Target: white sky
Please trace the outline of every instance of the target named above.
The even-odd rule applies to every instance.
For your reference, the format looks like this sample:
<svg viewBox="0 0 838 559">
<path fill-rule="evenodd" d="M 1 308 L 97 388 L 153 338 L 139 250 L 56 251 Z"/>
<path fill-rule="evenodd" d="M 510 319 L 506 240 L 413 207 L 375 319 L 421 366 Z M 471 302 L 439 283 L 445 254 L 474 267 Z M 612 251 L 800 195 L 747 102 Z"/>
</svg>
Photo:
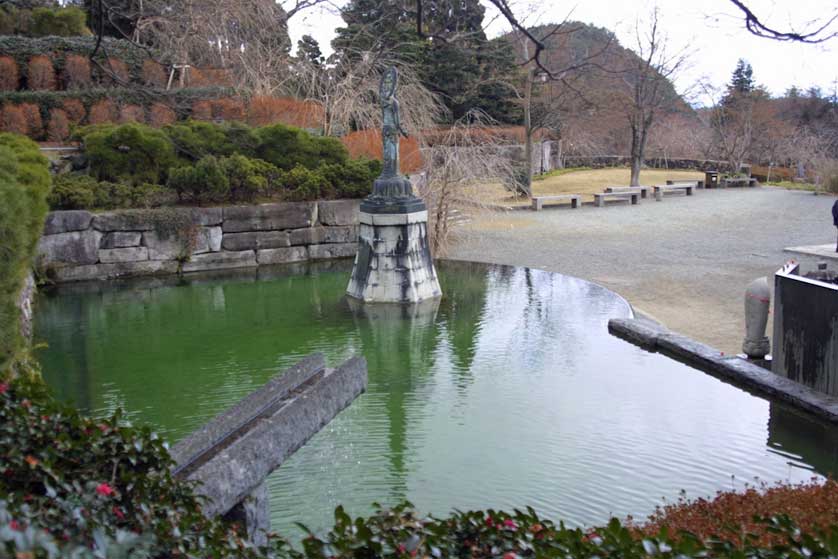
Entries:
<svg viewBox="0 0 838 559">
<path fill-rule="evenodd" d="M 632 49 L 635 24 L 638 18 L 647 19 L 654 6 L 658 6 L 660 20 L 673 50 L 688 49 L 691 53 L 691 65 L 675 83 L 680 91 L 691 89 L 700 80 L 721 88 L 728 81 L 739 57 L 751 62 L 756 82 L 763 85 L 774 95 L 780 95 L 792 84 L 804 89 L 817 85 L 830 94 L 838 85 L 838 37 L 822 45 L 784 43 L 755 37 L 744 30 L 743 17 L 728 0 L 596 0 L 515 0 L 514 8 L 517 15 L 531 14 L 526 18 L 527 25 L 562 21 L 566 17 L 608 28 L 615 32 L 622 45 Z M 767 24 L 775 28 L 802 30 L 808 21 L 826 18 L 838 13 L 838 0 L 747 0 L 747 5 Z M 299 14 L 290 21 L 290 34 L 294 45 L 303 34 L 310 34 L 318 40 L 324 53 L 332 52 L 329 45 L 335 29 L 343 24 L 335 8 L 313 10 Z M 509 28 L 500 18 L 491 21 L 487 30 L 490 36 L 496 36 Z M 495 12 L 489 6 L 485 22 L 489 22 Z M 337 0 L 338 7 L 346 0 Z M 837 21 L 832 29 L 838 29 Z M 702 102 L 700 97 L 692 100 Z"/>
</svg>

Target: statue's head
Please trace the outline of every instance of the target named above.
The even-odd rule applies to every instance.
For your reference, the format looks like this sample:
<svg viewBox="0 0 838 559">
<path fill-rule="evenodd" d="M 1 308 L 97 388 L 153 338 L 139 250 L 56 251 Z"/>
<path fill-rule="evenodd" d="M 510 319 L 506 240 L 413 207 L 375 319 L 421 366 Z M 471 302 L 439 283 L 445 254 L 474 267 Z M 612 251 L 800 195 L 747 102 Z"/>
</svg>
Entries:
<svg viewBox="0 0 838 559">
<path fill-rule="evenodd" d="M 395 66 L 390 66 L 384 73 L 381 79 L 379 92 L 382 102 L 388 100 L 394 96 L 398 82 L 398 72 Z"/>
</svg>

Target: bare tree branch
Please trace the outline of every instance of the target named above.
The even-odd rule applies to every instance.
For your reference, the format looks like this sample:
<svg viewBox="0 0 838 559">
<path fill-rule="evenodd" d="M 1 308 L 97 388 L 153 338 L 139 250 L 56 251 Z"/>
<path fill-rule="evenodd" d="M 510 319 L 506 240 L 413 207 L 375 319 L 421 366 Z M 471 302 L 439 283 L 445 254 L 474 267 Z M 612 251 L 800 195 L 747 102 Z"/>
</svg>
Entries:
<svg viewBox="0 0 838 559">
<path fill-rule="evenodd" d="M 832 16 L 825 20 L 816 28 L 801 32 L 789 31 L 781 31 L 768 26 L 741 0 L 728 0 L 733 4 L 745 15 L 745 27 L 751 33 L 757 36 L 774 40 L 815 44 L 825 42 L 838 36 L 838 30 L 830 31 L 830 27 L 838 20 L 838 10 L 835 10 Z"/>
</svg>

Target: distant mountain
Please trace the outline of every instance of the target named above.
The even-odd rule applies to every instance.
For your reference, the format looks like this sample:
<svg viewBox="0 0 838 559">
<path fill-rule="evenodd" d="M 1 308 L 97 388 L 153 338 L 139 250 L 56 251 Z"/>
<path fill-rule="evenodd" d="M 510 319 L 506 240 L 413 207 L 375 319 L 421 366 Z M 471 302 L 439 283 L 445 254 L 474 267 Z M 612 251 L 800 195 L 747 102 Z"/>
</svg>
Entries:
<svg viewBox="0 0 838 559">
<path fill-rule="evenodd" d="M 582 22 L 566 22 L 557 31 L 555 25 L 542 25 L 528 29 L 535 37 L 542 38 L 547 48 L 540 56 L 541 64 L 555 74 L 561 74 L 563 70 L 569 69 L 560 81 L 537 79 L 534 89 L 534 120 L 538 114 L 539 125 L 558 128 L 565 142 L 565 149 L 583 154 L 610 155 L 625 155 L 629 148 L 628 122 L 624 108 L 632 93 L 630 69 L 638 66 L 641 60 L 634 51 L 621 45 L 611 30 Z M 666 107 L 661 111 L 658 128 L 672 128 L 670 121 L 676 120 L 679 128 L 688 130 L 691 123 L 699 123 L 696 113 L 678 93 L 672 83 L 667 80 L 665 86 Z M 510 33 L 503 37 L 515 50 L 519 62 L 527 58 L 524 43 L 518 34 Z M 529 57 L 533 54 L 529 44 Z"/>
</svg>

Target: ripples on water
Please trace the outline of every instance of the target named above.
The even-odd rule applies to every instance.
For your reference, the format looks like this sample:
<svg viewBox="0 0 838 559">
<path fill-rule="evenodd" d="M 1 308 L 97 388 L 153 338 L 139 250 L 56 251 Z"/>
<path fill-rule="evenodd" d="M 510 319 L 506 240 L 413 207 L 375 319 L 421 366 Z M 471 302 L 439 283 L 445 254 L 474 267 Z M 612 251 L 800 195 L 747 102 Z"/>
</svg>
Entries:
<svg viewBox="0 0 838 559">
<path fill-rule="evenodd" d="M 180 438 L 304 355 L 322 350 L 331 364 L 361 352 L 369 362 L 369 390 L 269 478 L 274 529 L 294 535 L 294 520 L 321 531 L 330 525 L 332 509 L 342 502 L 352 514 L 367 514 L 373 501 L 390 505 L 407 498 L 423 511 L 444 514 L 452 509 L 534 507 L 540 514 L 575 525 L 605 522 L 609 516 L 646 515 L 664 498 L 675 499 L 683 488 L 689 496 L 705 496 L 758 479 L 798 481 L 835 470 L 838 434 L 830 428 L 660 355 L 647 353 L 607 334 L 607 319 L 631 314 L 626 302 L 603 288 L 569 277 L 526 269 L 443 262 L 439 267 L 445 297 L 404 317 L 387 309 L 352 305 L 342 297 L 351 263 L 321 267 L 306 266 L 191 280 L 178 284 L 127 283 L 122 288 L 81 286 L 40 298 L 36 334 L 50 346 L 42 355 L 45 377 L 60 395 L 99 415 L 123 407 L 134 421 L 152 424 L 172 440 Z"/>
</svg>

